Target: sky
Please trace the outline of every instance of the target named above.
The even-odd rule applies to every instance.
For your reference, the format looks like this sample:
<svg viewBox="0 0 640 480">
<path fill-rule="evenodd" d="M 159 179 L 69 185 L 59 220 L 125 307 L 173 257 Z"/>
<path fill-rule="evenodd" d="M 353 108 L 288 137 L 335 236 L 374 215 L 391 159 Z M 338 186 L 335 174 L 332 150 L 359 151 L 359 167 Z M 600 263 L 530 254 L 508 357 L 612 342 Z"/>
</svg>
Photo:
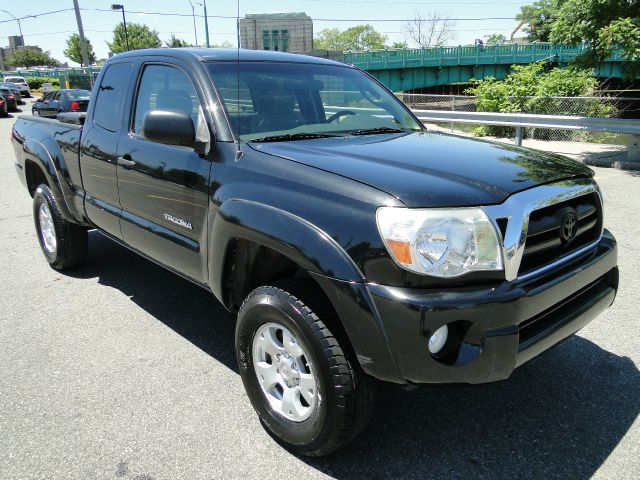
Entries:
<svg viewBox="0 0 640 480">
<path fill-rule="evenodd" d="M 493 33 L 501 33 L 508 37 L 517 23 L 513 18 L 520 10 L 520 6 L 534 1 L 500 0 L 408 0 L 404 1 L 384 0 L 274 0 L 267 2 L 263 0 L 240 0 L 240 16 L 251 13 L 306 12 L 313 20 L 315 33 L 325 28 L 343 28 L 365 23 L 373 25 L 375 29 L 389 37 L 389 42 L 408 40 L 403 32 L 405 23 L 418 12 L 425 14 L 435 11 L 444 12 L 457 19 L 455 37 L 449 44 L 454 45 L 473 43 L 476 38 L 484 38 Z M 54 58 L 73 65 L 63 54 L 68 36 L 78 30 L 71 0 L 0 0 L 0 7 L 17 17 L 35 16 L 20 20 L 26 45 L 38 45 L 44 50 L 49 50 Z M 143 23 L 158 31 L 161 39 L 166 41 L 173 34 L 195 44 L 193 17 L 189 0 L 124 0 L 127 23 Z M 111 12 L 110 6 L 115 0 L 78 0 L 86 37 L 90 39 L 98 59 L 108 56 L 107 40 L 111 40 L 113 28 L 122 18 L 120 12 Z M 237 10 L 236 1 L 222 0 L 207 0 L 211 43 L 219 43 L 226 41 L 236 44 L 235 18 L 212 18 L 212 16 L 235 17 Z M 19 34 L 16 21 L 2 22 L 12 18 L 6 12 L 0 12 L 0 45 L 8 45 L 7 36 Z M 195 8 L 197 37 L 199 45 L 204 44 L 204 20 L 201 0 L 192 0 Z M 42 15 L 47 12 L 65 9 L 71 10 Z"/>
</svg>

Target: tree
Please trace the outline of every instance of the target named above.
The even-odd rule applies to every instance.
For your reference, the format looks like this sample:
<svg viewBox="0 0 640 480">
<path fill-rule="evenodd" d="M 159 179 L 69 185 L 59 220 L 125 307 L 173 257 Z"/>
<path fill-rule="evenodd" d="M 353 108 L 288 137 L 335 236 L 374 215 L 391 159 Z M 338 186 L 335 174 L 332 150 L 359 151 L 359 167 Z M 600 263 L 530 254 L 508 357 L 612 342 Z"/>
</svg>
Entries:
<svg viewBox="0 0 640 480">
<path fill-rule="evenodd" d="M 211 48 L 234 48 L 234 44 L 227 40 L 226 40 L 219 44 L 213 43 L 209 44 L 211 45 Z"/>
<path fill-rule="evenodd" d="M 409 37 L 418 47 L 423 48 L 435 46 L 443 46 L 455 37 L 455 31 L 456 23 L 448 13 L 436 11 L 426 14 L 421 13 L 416 11 L 414 19 L 405 24 L 405 29 Z"/>
<path fill-rule="evenodd" d="M 60 65 L 60 62 L 50 56 L 50 52 L 46 51 L 44 52 L 38 49 L 28 48 L 19 48 L 9 56 L 6 63 L 10 66 L 17 67 L 25 67 L 42 66 L 55 67 Z"/>
<path fill-rule="evenodd" d="M 314 48 L 320 49 L 345 51 L 350 50 L 359 50 L 384 49 L 388 37 L 378 32 L 370 25 L 367 24 L 365 25 L 360 25 L 349 28 L 343 31 L 337 28 L 325 29 L 319 32 L 314 41 Z"/>
<path fill-rule="evenodd" d="M 397 41 L 395 42 L 393 42 L 390 48 L 397 49 L 407 49 L 408 47 L 408 45 L 406 41 L 399 42 Z"/>
<path fill-rule="evenodd" d="M 72 61 L 76 63 L 83 64 L 83 59 L 80 38 L 79 34 L 74 33 L 66 40 L 67 48 L 63 51 L 64 55 Z M 90 41 L 85 36 L 85 40 L 87 47 L 89 62 L 91 64 L 95 63 L 96 57 L 92 46 Z"/>
<path fill-rule="evenodd" d="M 500 45 L 504 43 L 507 39 L 503 34 L 493 34 L 488 37 L 488 38 L 486 42 L 487 45 Z"/>
<path fill-rule="evenodd" d="M 532 41 L 548 42 L 553 24 L 558 8 L 558 3 L 563 0 L 538 0 L 532 4 L 521 6 L 521 12 L 515 17 L 526 25 L 525 29 L 528 41 Z"/>
<path fill-rule="evenodd" d="M 153 30 L 144 24 L 128 23 L 127 28 L 129 43 L 129 50 L 133 50 L 149 48 L 157 48 L 163 45 L 156 30 Z M 112 43 L 106 42 L 110 50 L 115 54 L 127 51 L 127 47 L 123 24 L 119 23 L 114 29 L 113 34 L 113 39 Z"/>
<path fill-rule="evenodd" d="M 640 72 L 640 0 L 558 0 L 559 7 L 551 29 L 550 40 L 556 43 L 567 43 L 573 45 L 584 43 L 589 46 L 589 51 L 577 59 L 578 64 L 585 66 L 593 66 L 610 55 L 616 46 L 620 48 L 623 56 L 629 63 L 628 75 L 633 77 L 636 73 Z"/>
<path fill-rule="evenodd" d="M 165 41 L 165 45 L 168 47 L 173 48 L 188 47 L 193 46 L 186 41 L 177 37 L 173 34 L 171 34 L 171 37 L 169 41 Z"/>
<path fill-rule="evenodd" d="M 547 72 L 545 62 L 538 62 L 527 65 L 514 65 L 504 81 L 489 77 L 475 82 L 475 86 L 465 91 L 476 96 L 476 111 L 511 113 L 559 114 L 566 111 L 565 99 L 556 97 L 589 97 L 579 104 L 582 110 L 571 113 L 587 116 L 605 117 L 614 113 L 614 108 L 593 97 L 599 81 L 594 76 L 592 70 L 572 68 L 554 68 Z M 500 136 L 513 135 L 514 127 L 484 126 L 473 131 L 477 135 L 490 134 Z M 549 132 L 543 129 L 534 131 L 536 138 L 544 138 Z"/>
</svg>

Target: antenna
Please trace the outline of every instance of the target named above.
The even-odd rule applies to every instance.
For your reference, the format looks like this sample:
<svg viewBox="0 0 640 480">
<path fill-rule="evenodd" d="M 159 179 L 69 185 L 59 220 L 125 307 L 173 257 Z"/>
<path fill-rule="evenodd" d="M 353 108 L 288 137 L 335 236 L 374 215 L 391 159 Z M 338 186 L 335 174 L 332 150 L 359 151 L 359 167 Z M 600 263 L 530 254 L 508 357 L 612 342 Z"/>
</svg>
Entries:
<svg viewBox="0 0 640 480">
<path fill-rule="evenodd" d="M 237 129 L 237 144 L 236 161 L 240 159 L 242 155 L 241 147 L 240 142 L 240 133 L 239 129 L 240 121 L 239 117 L 240 111 L 240 23 L 239 25 L 240 17 L 240 0 L 237 0 L 236 28 L 237 32 L 237 87 L 236 107 L 237 123 L 236 121 Z"/>
</svg>

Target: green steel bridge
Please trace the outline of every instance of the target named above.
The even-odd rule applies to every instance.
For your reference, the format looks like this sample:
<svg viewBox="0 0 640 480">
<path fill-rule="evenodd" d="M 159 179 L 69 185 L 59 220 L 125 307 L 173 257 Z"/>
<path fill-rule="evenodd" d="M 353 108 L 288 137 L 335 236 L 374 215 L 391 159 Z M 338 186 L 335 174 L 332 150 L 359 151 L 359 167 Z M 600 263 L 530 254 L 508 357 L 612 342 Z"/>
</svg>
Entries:
<svg viewBox="0 0 640 480">
<path fill-rule="evenodd" d="M 513 64 L 527 64 L 537 61 L 545 61 L 563 66 L 587 49 L 583 46 L 558 45 L 547 43 L 535 43 L 531 44 L 519 44 L 447 47 L 438 47 L 419 49 L 405 49 L 379 50 L 363 52 L 345 52 L 344 61 L 362 68 L 377 78 L 393 91 L 403 91 L 456 83 L 465 83 L 472 79 L 480 79 L 491 76 L 500 79 L 505 78 Z M 18 72 L 5 72 L 5 74 L 18 74 L 24 76 L 51 77 L 65 77 L 70 75 L 95 74 L 100 68 L 93 67 L 92 69 L 84 68 L 67 69 L 25 70 Z M 596 76 L 602 78 L 622 78 L 624 71 L 624 60 L 618 51 L 601 63 L 596 70 Z"/>
<path fill-rule="evenodd" d="M 586 50 L 585 46 L 556 45 L 548 43 L 535 43 L 531 44 L 519 44 L 447 47 L 436 47 L 420 49 L 379 50 L 363 52 L 346 52 L 344 61 L 367 71 L 393 91 L 402 91 L 458 83 L 465 83 L 472 79 L 481 79 L 486 77 L 505 78 L 511 66 L 515 64 L 527 64 L 538 61 L 545 61 L 563 66 Z M 624 61 L 618 51 L 601 63 L 596 70 L 596 76 L 600 78 L 621 78 L 624 73 Z"/>
</svg>

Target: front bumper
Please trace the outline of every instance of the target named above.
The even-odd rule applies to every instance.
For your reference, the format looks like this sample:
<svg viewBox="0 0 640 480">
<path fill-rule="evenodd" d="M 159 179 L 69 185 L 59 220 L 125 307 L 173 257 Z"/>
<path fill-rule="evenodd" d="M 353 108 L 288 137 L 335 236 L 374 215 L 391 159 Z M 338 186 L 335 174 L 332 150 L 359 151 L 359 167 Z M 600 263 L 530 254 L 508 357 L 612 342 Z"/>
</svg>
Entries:
<svg viewBox="0 0 640 480">
<path fill-rule="evenodd" d="M 375 311 L 386 337 L 388 348 L 403 381 L 419 383 L 482 383 L 506 379 L 516 368 L 579 330 L 613 303 L 618 286 L 617 251 L 615 238 L 606 230 L 599 244 L 592 250 L 564 265 L 522 282 L 506 282 L 490 287 L 461 288 L 444 290 L 409 289 L 369 284 L 367 288 L 375 306 Z M 444 324 L 449 325 L 451 343 L 447 348 L 446 355 L 440 358 L 432 357 L 427 348 L 429 335 Z"/>
</svg>

